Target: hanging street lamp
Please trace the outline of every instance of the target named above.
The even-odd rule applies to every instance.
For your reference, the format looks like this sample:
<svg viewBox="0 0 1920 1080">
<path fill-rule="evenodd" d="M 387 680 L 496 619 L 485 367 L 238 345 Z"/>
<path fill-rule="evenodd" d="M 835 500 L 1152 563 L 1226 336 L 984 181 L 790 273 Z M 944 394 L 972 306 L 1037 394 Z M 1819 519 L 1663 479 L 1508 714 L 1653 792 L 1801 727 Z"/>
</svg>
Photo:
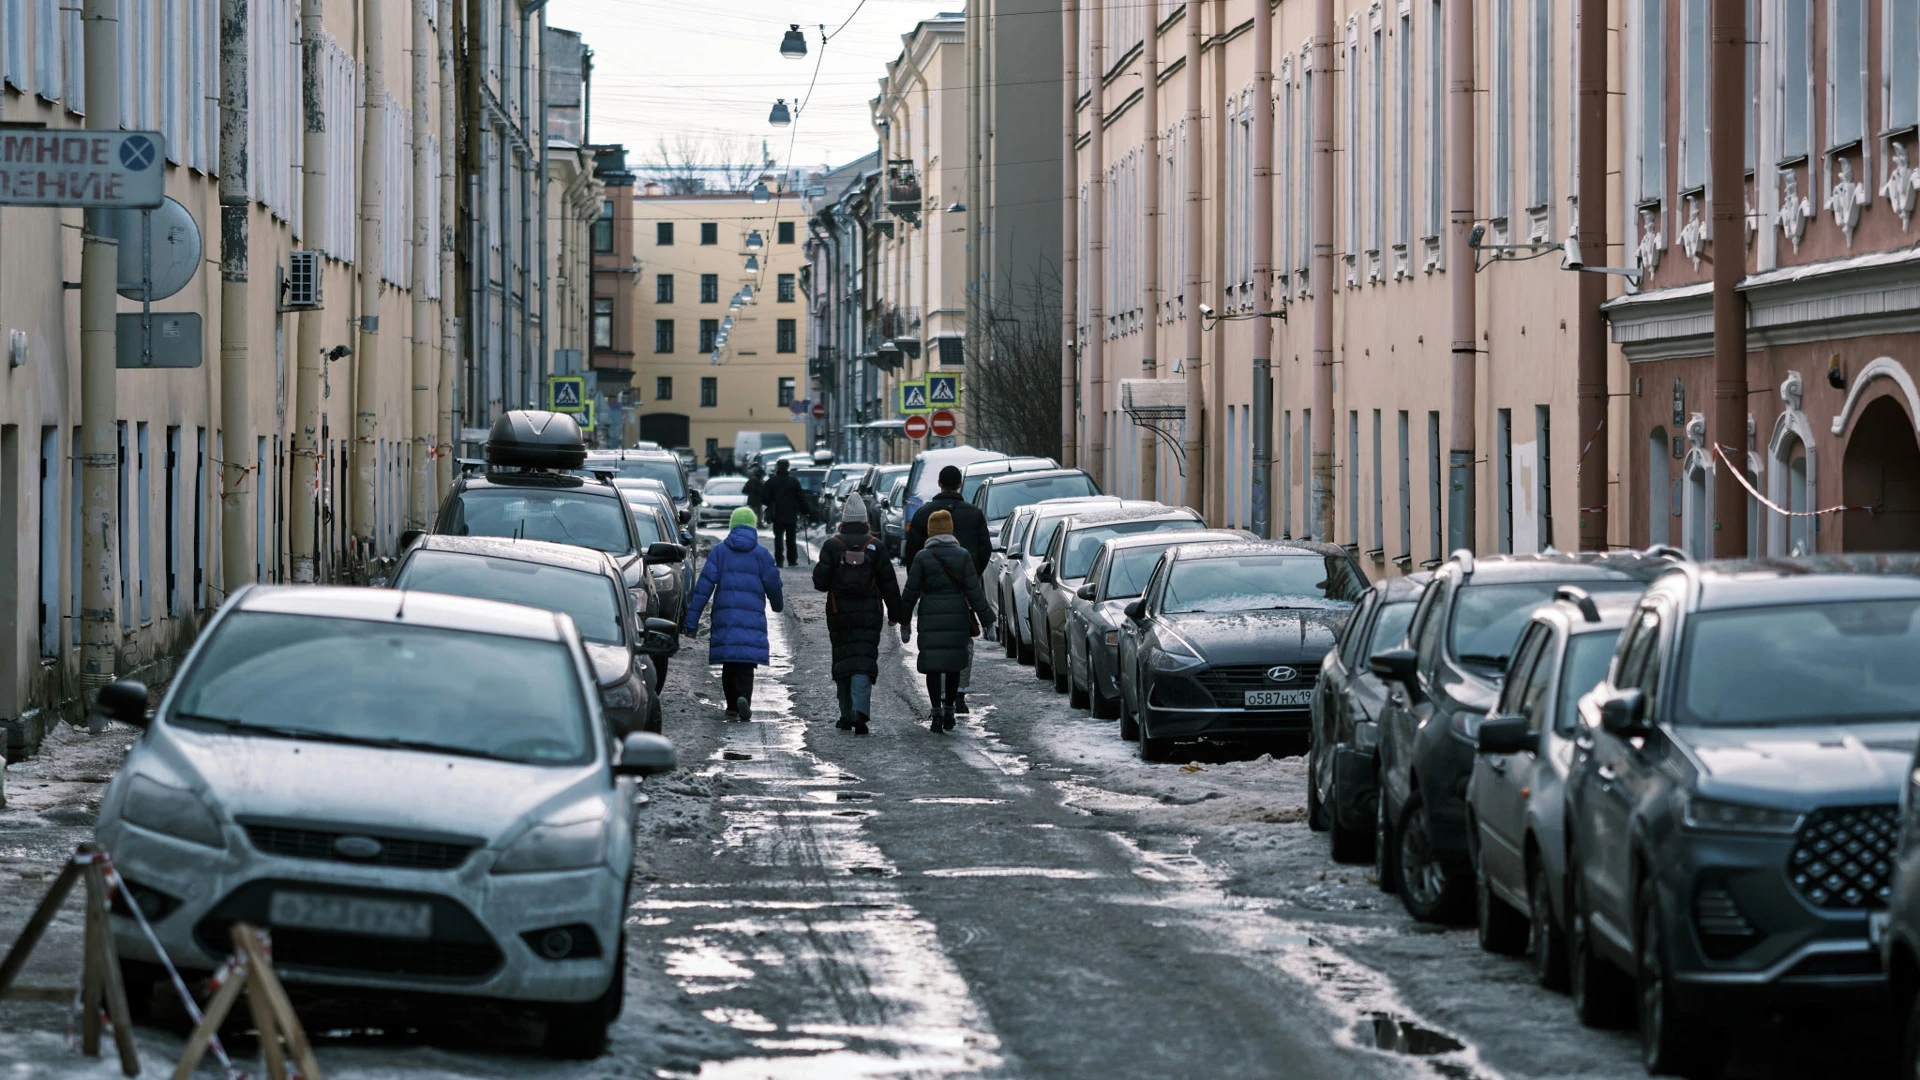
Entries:
<svg viewBox="0 0 1920 1080">
<path fill-rule="evenodd" d="M 808 52 L 808 48 L 805 36 L 797 24 L 790 24 L 790 28 L 784 35 L 780 47 L 780 52 L 783 57 L 796 60 L 805 58 Z"/>
<path fill-rule="evenodd" d="M 745 246 L 748 251 L 756 251 L 762 248 L 764 242 L 761 234 L 757 229 L 751 231 L 745 242 Z"/>
<path fill-rule="evenodd" d="M 771 201 L 772 193 L 764 180 L 758 180 L 751 190 L 751 200 L 757 204 L 763 204 Z"/>
<path fill-rule="evenodd" d="M 791 123 L 792 117 L 789 109 L 783 98 L 777 100 L 769 115 L 769 123 L 776 127 L 785 127 Z"/>
</svg>

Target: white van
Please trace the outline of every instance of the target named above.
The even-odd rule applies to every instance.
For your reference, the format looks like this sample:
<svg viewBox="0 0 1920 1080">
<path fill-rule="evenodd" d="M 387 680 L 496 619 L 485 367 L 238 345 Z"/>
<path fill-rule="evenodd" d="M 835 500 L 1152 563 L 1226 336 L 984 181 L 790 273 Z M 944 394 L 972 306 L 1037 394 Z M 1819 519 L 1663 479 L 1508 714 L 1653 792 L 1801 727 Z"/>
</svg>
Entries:
<svg viewBox="0 0 1920 1080">
<path fill-rule="evenodd" d="M 792 452 L 796 449 L 787 435 L 776 431 L 753 431 L 743 430 L 736 433 L 733 449 L 734 462 L 743 465 L 752 456 Z"/>
</svg>

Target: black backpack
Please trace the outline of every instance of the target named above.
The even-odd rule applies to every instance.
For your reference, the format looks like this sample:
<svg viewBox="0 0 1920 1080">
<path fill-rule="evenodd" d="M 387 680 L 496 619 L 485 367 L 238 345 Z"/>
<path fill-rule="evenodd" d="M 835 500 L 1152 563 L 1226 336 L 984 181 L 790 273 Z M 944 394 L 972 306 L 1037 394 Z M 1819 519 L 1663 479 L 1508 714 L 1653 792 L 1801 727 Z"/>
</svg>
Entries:
<svg viewBox="0 0 1920 1080">
<path fill-rule="evenodd" d="M 833 569 L 831 591 L 834 595 L 857 599 L 870 598 L 878 594 L 875 576 L 877 563 L 868 562 L 879 557 L 878 545 L 869 537 L 857 545 L 845 537 L 840 537 L 842 552 Z"/>
</svg>

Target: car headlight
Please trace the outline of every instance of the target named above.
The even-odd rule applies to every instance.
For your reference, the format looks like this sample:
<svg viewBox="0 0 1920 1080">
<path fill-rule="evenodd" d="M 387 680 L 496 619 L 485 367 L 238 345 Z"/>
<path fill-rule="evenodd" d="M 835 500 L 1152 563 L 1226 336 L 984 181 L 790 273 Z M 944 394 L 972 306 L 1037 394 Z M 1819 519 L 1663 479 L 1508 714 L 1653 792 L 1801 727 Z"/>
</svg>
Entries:
<svg viewBox="0 0 1920 1080">
<path fill-rule="evenodd" d="M 1155 671 L 1169 673 L 1183 672 L 1204 666 L 1205 663 L 1189 645 L 1178 638 L 1163 640 L 1158 650 L 1154 654 L 1150 664 Z"/>
<path fill-rule="evenodd" d="M 191 791 L 167 785 L 144 774 L 136 774 L 130 781 L 121 814 L 124 820 L 146 829 L 217 849 L 225 849 L 224 839 L 217 819 L 209 807 Z"/>
<path fill-rule="evenodd" d="M 1683 823 L 1686 828 L 1699 831 L 1728 832 L 1789 836 L 1793 834 L 1802 818 L 1798 812 L 1727 802 L 1694 796 L 1684 800 Z"/>
<path fill-rule="evenodd" d="M 1120 631 L 1116 629 L 1106 629 L 1102 635 L 1102 639 L 1105 645 L 1110 646 L 1117 646 L 1119 643 Z"/>
<path fill-rule="evenodd" d="M 525 833 L 507 848 L 493 867 L 493 874 L 507 874 L 558 871 L 596 867 L 604 862 L 608 836 L 605 801 L 594 796 L 561 810 Z"/>
</svg>

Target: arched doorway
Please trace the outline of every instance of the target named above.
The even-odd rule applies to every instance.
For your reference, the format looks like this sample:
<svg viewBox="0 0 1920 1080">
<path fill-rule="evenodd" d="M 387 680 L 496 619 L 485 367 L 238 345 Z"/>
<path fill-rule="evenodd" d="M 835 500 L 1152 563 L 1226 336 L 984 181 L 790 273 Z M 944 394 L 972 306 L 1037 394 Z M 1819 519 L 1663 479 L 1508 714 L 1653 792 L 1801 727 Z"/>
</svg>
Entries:
<svg viewBox="0 0 1920 1080">
<path fill-rule="evenodd" d="M 1867 506 L 1873 510 L 1846 510 L 1843 515 L 1842 549 L 1849 552 L 1920 551 L 1920 443 L 1916 442 L 1914 423 L 1895 398 L 1885 396 L 1874 400 L 1859 413 L 1843 457 L 1843 502 L 1849 506 Z"/>
<path fill-rule="evenodd" d="M 690 420 L 686 414 L 668 413 L 643 413 L 640 419 L 640 440 L 653 441 L 664 447 L 673 448 L 690 446 Z"/>
</svg>

